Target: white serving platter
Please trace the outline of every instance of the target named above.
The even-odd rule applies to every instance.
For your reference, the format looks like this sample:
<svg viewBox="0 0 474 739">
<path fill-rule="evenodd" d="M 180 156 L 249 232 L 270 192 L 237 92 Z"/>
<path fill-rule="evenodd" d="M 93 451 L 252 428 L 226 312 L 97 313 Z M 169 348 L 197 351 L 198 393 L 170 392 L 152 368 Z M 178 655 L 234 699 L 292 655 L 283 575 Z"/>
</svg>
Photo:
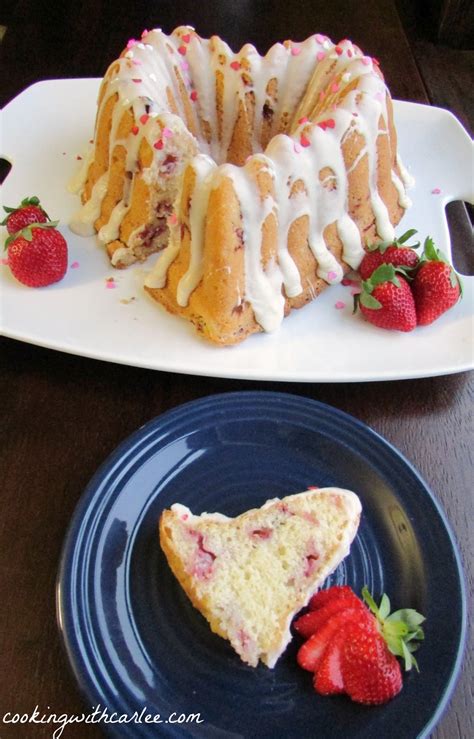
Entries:
<svg viewBox="0 0 474 739">
<path fill-rule="evenodd" d="M 277 333 L 254 335 L 236 347 L 221 348 L 205 343 L 185 320 L 169 315 L 145 294 L 142 285 L 148 266 L 141 265 L 118 271 L 111 267 L 102 247 L 92 238 L 81 238 L 70 231 L 67 224 L 78 206 L 78 198 L 67 191 L 67 183 L 80 164 L 76 157 L 84 154 L 93 133 L 99 79 L 68 79 L 40 82 L 27 89 L 2 110 L 0 154 L 13 165 L 2 189 L 2 204 L 14 205 L 27 195 L 38 195 L 52 218 L 61 220 L 61 230 L 69 243 L 69 269 L 61 283 L 43 289 L 27 289 L 14 280 L 6 264 L 0 266 L 0 316 L 2 333 L 9 337 L 77 355 L 151 369 L 215 377 L 298 382 L 342 382 L 387 380 L 444 375 L 473 368 L 473 307 L 474 277 L 463 277 L 464 299 L 434 324 L 405 334 L 379 330 L 353 314 L 350 287 L 337 286 L 327 289 L 316 301 L 287 317 Z M 446 204 L 454 200 L 473 201 L 473 147 L 469 136 L 454 116 L 445 110 L 411 103 L 395 101 L 395 114 L 401 157 L 417 183 L 410 194 L 414 204 L 399 226 L 398 234 L 413 226 L 422 237 L 430 235 L 448 256 L 452 253 L 445 211 Z M 114 288 L 107 287 L 109 277 L 114 277 Z M 346 305 L 341 310 L 334 307 L 340 300 Z"/>
</svg>

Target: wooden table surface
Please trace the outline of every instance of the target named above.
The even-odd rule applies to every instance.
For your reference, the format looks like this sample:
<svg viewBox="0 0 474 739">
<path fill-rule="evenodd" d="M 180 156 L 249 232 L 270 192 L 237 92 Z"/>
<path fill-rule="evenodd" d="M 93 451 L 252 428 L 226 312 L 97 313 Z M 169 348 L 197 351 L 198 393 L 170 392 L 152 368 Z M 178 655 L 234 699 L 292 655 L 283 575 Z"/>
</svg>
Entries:
<svg viewBox="0 0 474 739">
<path fill-rule="evenodd" d="M 463 556 L 468 586 L 472 584 L 473 499 L 472 450 L 472 373 L 412 381 L 336 385 L 246 382 L 170 374 L 105 363 L 52 351 L 2 338 L 1 385 L 2 424 L 0 451 L 2 478 L 0 489 L 0 720 L 6 711 L 31 712 L 36 705 L 59 713 L 78 714 L 85 710 L 60 644 L 55 615 L 55 581 L 62 542 L 75 507 L 88 480 L 117 444 L 148 420 L 184 402 L 215 393 L 245 389 L 281 390 L 328 403 L 361 419 L 399 449 L 420 471 L 448 514 Z M 0 47 L 2 63 L 2 105 L 31 83 L 47 78 L 100 76 L 128 39 L 146 28 L 159 26 L 167 33 L 182 22 L 192 24 L 203 37 L 217 32 L 236 49 L 249 39 L 262 52 L 274 42 L 286 38 L 302 39 L 318 30 L 337 40 L 347 36 L 380 61 L 394 98 L 449 106 L 467 126 L 472 125 L 472 106 L 456 87 L 456 80 L 470 79 L 466 69 L 467 53 L 440 48 L 424 37 L 412 18 L 390 1 L 281 2 L 237 0 L 227 3 L 189 0 L 122 4 L 118 2 L 47 3 L 26 1 L 7 4 L 0 21 L 7 29 Z M 433 734 L 438 739 L 474 737 L 471 685 L 472 649 L 451 701 Z M 0 725 L 0 737 L 49 737 L 50 727 Z M 88 739 L 102 735 L 96 727 L 69 727 L 63 736 Z M 459 212 L 452 228 L 463 240 L 470 228 Z M 461 247 L 459 259 L 468 259 Z"/>
</svg>

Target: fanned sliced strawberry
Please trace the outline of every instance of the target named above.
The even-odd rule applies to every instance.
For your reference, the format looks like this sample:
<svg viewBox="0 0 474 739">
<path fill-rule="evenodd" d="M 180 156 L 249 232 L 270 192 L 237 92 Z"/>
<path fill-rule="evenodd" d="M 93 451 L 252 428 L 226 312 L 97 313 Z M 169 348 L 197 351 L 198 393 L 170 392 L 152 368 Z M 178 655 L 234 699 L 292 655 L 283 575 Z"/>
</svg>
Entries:
<svg viewBox="0 0 474 739">
<path fill-rule="evenodd" d="M 322 695 L 328 695 L 341 694 L 345 692 L 341 663 L 342 650 L 346 639 L 347 627 L 347 623 L 339 628 L 330 640 L 324 652 L 320 661 L 319 668 L 314 675 L 313 684 L 316 692 Z"/>
<path fill-rule="evenodd" d="M 339 598 L 335 598 L 316 610 L 310 611 L 299 618 L 295 621 L 294 626 L 295 630 L 304 638 L 308 638 L 315 634 L 319 629 L 323 627 L 327 620 L 344 609 L 351 608 L 358 608 L 363 610 L 367 610 L 361 601 L 352 592 L 352 598 L 343 596 Z"/>
<path fill-rule="evenodd" d="M 340 598 L 347 598 L 353 603 L 356 601 L 360 602 L 360 599 L 355 594 L 350 586 L 346 585 L 340 586 L 333 586 L 328 589 L 319 591 L 313 595 L 309 602 L 309 606 L 310 610 L 315 610 L 324 606 L 330 602 Z"/>
<path fill-rule="evenodd" d="M 326 619 L 325 623 L 301 646 L 298 652 L 297 657 L 298 664 L 304 669 L 311 671 L 316 671 L 319 667 L 323 654 L 331 639 L 341 627 L 350 623 L 354 618 L 356 623 L 360 623 L 370 619 L 375 623 L 375 620 L 365 608 L 356 607 L 358 608 L 344 608 Z"/>
</svg>

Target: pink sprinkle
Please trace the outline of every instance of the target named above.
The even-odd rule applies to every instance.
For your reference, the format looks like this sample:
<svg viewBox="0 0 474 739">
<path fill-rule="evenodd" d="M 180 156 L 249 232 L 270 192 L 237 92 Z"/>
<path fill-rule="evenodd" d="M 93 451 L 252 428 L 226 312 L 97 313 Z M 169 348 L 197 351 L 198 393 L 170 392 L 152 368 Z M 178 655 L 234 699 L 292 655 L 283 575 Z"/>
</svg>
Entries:
<svg viewBox="0 0 474 739">
<path fill-rule="evenodd" d="M 162 140 L 158 140 L 153 144 L 154 148 L 159 150 L 163 149 L 164 144 Z"/>
<path fill-rule="evenodd" d="M 346 305 L 345 302 L 341 301 L 337 301 L 334 307 L 339 310 L 344 309 Z"/>
<path fill-rule="evenodd" d="M 139 127 L 136 125 L 134 125 L 131 130 L 131 133 L 136 136 L 137 135 L 139 131 Z"/>
<path fill-rule="evenodd" d="M 116 288 L 116 284 L 114 278 L 112 277 L 106 279 L 106 288 L 109 289 L 114 289 Z"/>
<path fill-rule="evenodd" d="M 336 82 L 334 82 L 331 86 L 331 91 L 335 93 L 336 92 L 339 90 L 339 84 Z"/>
<path fill-rule="evenodd" d="M 321 44 L 324 43 L 325 39 L 325 37 L 320 34 L 316 34 L 315 37 L 316 41 Z"/>
<path fill-rule="evenodd" d="M 301 146 L 306 147 L 310 146 L 311 144 L 310 140 L 303 134 L 300 139 Z"/>
<path fill-rule="evenodd" d="M 142 82 L 142 79 L 140 78 L 132 78 L 132 81 L 137 84 Z"/>
<path fill-rule="evenodd" d="M 148 29 L 144 29 L 141 35 L 141 39 L 142 38 L 149 33 Z"/>
<path fill-rule="evenodd" d="M 182 69 L 185 71 L 187 71 L 189 68 L 189 64 L 185 59 L 181 64 Z"/>
<path fill-rule="evenodd" d="M 351 49 L 348 49 L 347 52 L 348 57 L 351 58 L 353 55 L 353 53 Z"/>
<path fill-rule="evenodd" d="M 328 274 L 328 279 L 331 280 L 335 280 L 337 277 L 337 273 L 333 271 L 330 271 Z"/>
<path fill-rule="evenodd" d="M 170 225 L 176 225 L 176 224 L 178 221 L 177 215 L 174 213 L 173 213 L 168 217 L 167 222 Z"/>
<path fill-rule="evenodd" d="M 233 61 L 230 65 L 231 68 L 235 70 L 239 70 L 241 67 L 241 66 L 240 62 L 236 61 Z"/>
<path fill-rule="evenodd" d="M 296 153 L 300 153 L 302 151 L 302 147 L 301 146 L 298 142 L 294 142 L 294 150 Z"/>
<path fill-rule="evenodd" d="M 336 46 L 335 49 L 336 54 L 339 56 L 343 54 L 343 50 L 340 46 Z"/>
<path fill-rule="evenodd" d="M 132 62 L 135 66 L 139 66 L 142 65 L 142 61 L 138 59 L 133 59 Z"/>
<path fill-rule="evenodd" d="M 149 115 L 147 114 L 142 114 L 144 115 L 140 116 L 140 122 L 143 124 L 141 125 L 145 125 L 149 119 Z"/>
<path fill-rule="evenodd" d="M 178 47 L 178 51 L 182 56 L 186 55 L 187 51 L 187 50 L 186 46 L 182 45 L 183 46 Z"/>
<path fill-rule="evenodd" d="M 125 48 L 129 49 L 133 47 L 134 45 L 138 43 L 139 42 L 135 39 L 131 38 L 127 43 L 127 47 Z"/>
<path fill-rule="evenodd" d="M 431 191 L 432 194 L 436 194 L 437 195 L 441 193 L 441 189 L 437 187 L 435 188 Z"/>
<path fill-rule="evenodd" d="M 196 90 L 193 90 L 190 95 L 190 98 L 193 102 L 197 100 L 198 96 L 198 94 Z"/>
<path fill-rule="evenodd" d="M 308 118 L 305 116 L 298 120 L 298 124 L 301 125 L 308 122 Z"/>
<path fill-rule="evenodd" d="M 327 127 L 333 129 L 335 128 L 335 120 L 333 119 L 328 119 L 326 122 Z"/>
<path fill-rule="evenodd" d="M 352 286 L 357 287 L 359 286 L 359 282 L 355 280 L 353 280 L 349 278 L 343 278 L 342 282 L 341 284 L 345 286 Z"/>
<path fill-rule="evenodd" d="M 319 489 L 319 487 L 314 485 L 311 485 L 306 488 L 309 490 L 315 490 Z"/>
<path fill-rule="evenodd" d="M 326 53 L 323 51 L 318 51 L 316 55 L 316 57 L 318 61 L 322 61 L 326 56 Z"/>
<path fill-rule="evenodd" d="M 291 53 L 293 56 L 297 56 L 301 53 L 302 49 L 299 47 L 293 46 L 291 49 Z"/>
<path fill-rule="evenodd" d="M 162 131 L 162 133 L 163 137 L 168 138 L 172 137 L 173 135 L 173 131 L 167 127 L 164 127 Z"/>
<path fill-rule="evenodd" d="M 189 43 L 190 41 L 191 36 L 189 33 L 182 36 L 182 39 L 185 43 Z"/>
<path fill-rule="evenodd" d="M 71 269 L 75 269 L 79 268 L 80 265 L 78 261 L 74 261 L 70 266 Z"/>
<path fill-rule="evenodd" d="M 366 56 L 363 56 L 361 60 L 363 64 L 367 66 L 371 64 L 371 58 Z"/>
<path fill-rule="evenodd" d="M 8 259 L 9 258 L 3 258 L 0 260 L 2 265 L 7 265 L 9 264 Z"/>
</svg>

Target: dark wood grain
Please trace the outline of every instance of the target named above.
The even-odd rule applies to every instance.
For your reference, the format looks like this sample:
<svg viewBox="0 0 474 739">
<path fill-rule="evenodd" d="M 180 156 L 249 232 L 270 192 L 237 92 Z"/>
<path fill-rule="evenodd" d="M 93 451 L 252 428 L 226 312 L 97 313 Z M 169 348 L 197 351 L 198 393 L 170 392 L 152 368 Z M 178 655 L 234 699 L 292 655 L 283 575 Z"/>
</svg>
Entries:
<svg viewBox="0 0 474 739">
<path fill-rule="evenodd" d="M 58 713 L 79 714 L 86 708 L 77 690 L 60 643 L 55 617 L 55 579 L 63 540 L 71 515 L 89 478 L 117 444 L 149 419 L 183 402 L 211 394 L 242 389 L 282 390 L 326 402 L 358 417 L 400 449 L 419 470 L 446 510 L 460 545 L 468 584 L 472 594 L 474 521 L 472 458 L 472 374 L 412 381 L 337 385 L 245 382 L 169 374 L 116 365 L 54 352 L 3 338 L 0 342 L 2 352 L 0 394 L 2 416 L 0 463 L 2 471 L 0 533 L 0 721 L 5 711 L 31 712 L 36 705 Z M 262 51 L 281 38 L 301 39 L 318 30 L 336 39 L 348 36 L 381 61 L 388 83 L 395 97 L 438 104 L 441 95 L 446 106 L 468 121 L 472 115 L 471 101 L 464 98 L 461 86 L 450 85 L 438 71 L 432 76 L 413 51 L 417 38 L 404 32 L 394 1 L 358 3 L 354 0 L 327 2 L 204 2 L 122 3 L 92 2 L 69 4 L 22 1 L 11 3 L 8 18 L 0 14 L 0 23 L 9 27 L 0 48 L 2 69 L 0 94 L 3 104 L 36 80 L 57 77 L 100 76 L 128 39 L 147 27 L 160 26 L 166 31 L 187 21 L 203 35 L 218 33 L 236 48 L 249 39 Z M 466 655 L 463 673 L 449 707 L 432 735 L 438 739 L 464 739 L 474 734 L 471 682 L 473 648 Z M 1 737 L 51 737 L 50 726 L 0 726 Z M 102 736 L 97 727 L 69 727 L 63 736 L 87 739 Z M 434 46 L 430 51 L 439 71 L 443 63 Z M 456 63 L 453 55 L 450 69 L 455 70 Z"/>
</svg>

